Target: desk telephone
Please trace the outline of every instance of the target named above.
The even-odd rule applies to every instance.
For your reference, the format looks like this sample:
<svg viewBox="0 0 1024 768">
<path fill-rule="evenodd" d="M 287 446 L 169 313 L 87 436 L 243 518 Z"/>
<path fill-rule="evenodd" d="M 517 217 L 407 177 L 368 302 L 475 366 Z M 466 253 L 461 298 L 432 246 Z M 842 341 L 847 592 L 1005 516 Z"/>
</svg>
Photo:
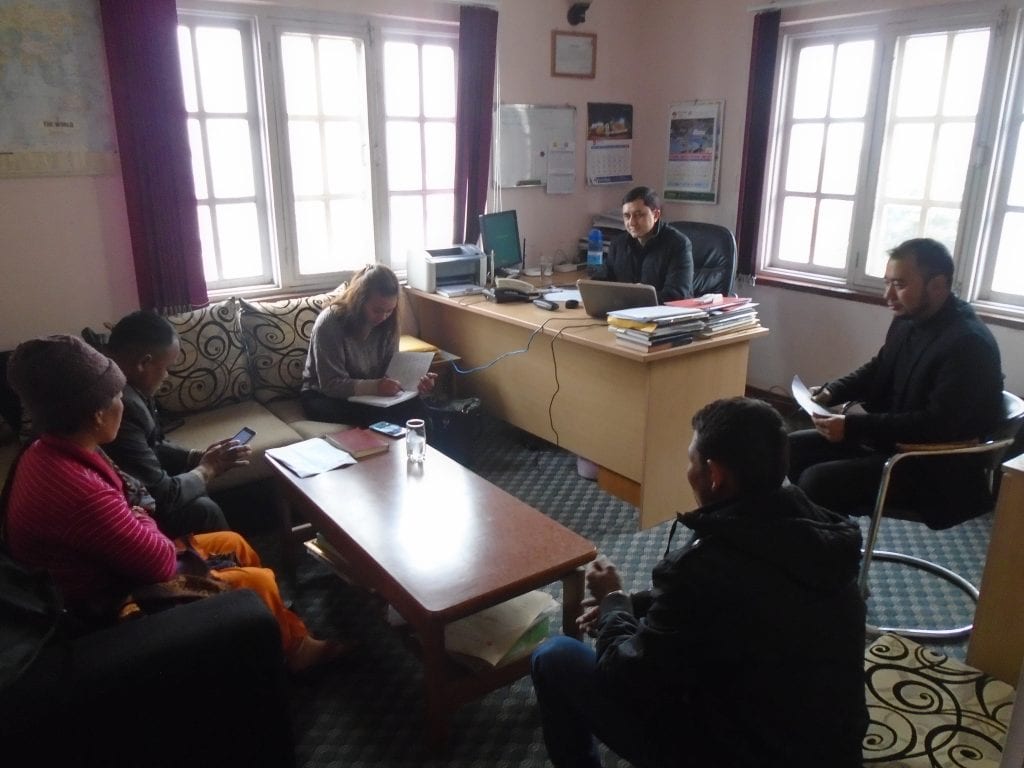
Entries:
<svg viewBox="0 0 1024 768">
<path fill-rule="evenodd" d="M 514 278 L 498 277 L 495 281 L 495 286 L 492 292 L 487 292 L 488 297 L 497 303 L 518 302 L 525 302 L 532 301 L 538 294 L 536 287 L 527 281 Z"/>
</svg>

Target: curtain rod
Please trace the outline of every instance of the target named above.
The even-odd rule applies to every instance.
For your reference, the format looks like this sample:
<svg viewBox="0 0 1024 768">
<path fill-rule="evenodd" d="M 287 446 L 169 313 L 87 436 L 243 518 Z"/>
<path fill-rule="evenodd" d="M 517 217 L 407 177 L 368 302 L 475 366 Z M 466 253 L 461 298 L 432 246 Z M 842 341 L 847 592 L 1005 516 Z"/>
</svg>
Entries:
<svg viewBox="0 0 1024 768">
<path fill-rule="evenodd" d="M 765 4 L 748 8 L 748 12 L 758 12 L 768 10 L 782 9 L 799 6 L 836 2 L 836 0 L 770 0 Z"/>
</svg>

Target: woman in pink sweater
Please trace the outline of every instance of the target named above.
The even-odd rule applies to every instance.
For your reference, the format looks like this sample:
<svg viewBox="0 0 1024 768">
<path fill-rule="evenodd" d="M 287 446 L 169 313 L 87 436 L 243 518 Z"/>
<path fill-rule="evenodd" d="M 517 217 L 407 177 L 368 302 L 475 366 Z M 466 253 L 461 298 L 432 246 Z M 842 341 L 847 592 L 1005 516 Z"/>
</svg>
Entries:
<svg viewBox="0 0 1024 768">
<path fill-rule="evenodd" d="M 117 365 L 75 336 L 52 336 L 22 343 L 15 351 L 8 364 L 8 378 L 43 435 L 26 449 L 15 468 L 6 510 L 5 536 L 12 555 L 24 564 L 50 570 L 70 610 L 90 618 L 113 618 L 125 596 L 135 587 L 171 580 L 177 573 L 177 551 L 190 544 L 202 557 L 229 556 L 239 566 L 212 569 L 212 576 L 234 588 L 249 588 L 259 594 L 279 622 L 286 661 L 291 670 L 299 672 L 341 655 L 348 649 L 342 643 L 313 639 L 301 619 L 283 605 L 273 572 L 261 566 L 258 555 L 242 537 L 231 531 L 194 535 L 186 541 L 174 541 L 163 535 L 145 509 L 128 502 L 131 489 L 99 447 L 116 436 L 123 408 L 120 396 L 126 380 Z"/>
</svg>

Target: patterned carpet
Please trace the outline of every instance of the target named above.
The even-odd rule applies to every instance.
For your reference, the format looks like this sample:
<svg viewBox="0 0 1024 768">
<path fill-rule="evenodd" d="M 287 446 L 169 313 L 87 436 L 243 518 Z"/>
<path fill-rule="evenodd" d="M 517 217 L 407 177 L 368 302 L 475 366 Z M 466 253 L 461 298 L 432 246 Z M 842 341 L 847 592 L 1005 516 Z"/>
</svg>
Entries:
<svg viewBox="0 0 1024 768">
<path fill-rule="evenodd" d="M 378 604 L 364 593 L 348 586 L 313 558 L 303 558 L 294 589 L 283 589 L 317 636 L 354 637 L 362 644 L 356 658 L 293 685 L 292 708 L 299 765 L 311 767 L 451 766 L 461 768 L 548 766 L 531 686 L 527 678 L 461 708 L 452 719 L 450 751 L 443 759 L 430 758 L 423 748 L 422 675 L 418 662 L 399 634 L 387 626 Z M 633 507 L 609 496 L 575 473 L 575 457 L 499 422 L 487 420 L 471 468 L 480 475 L 595 542 L 619 566 L 632 589 L 648 585 L 650 571 L 664 552 L 669 523 L 637 533 Z M 968 621 L 973 608 L 953 590 L 906 569 L 880 562 L 873 565 L 869 619 L 875 622 L 959 623 Z M 989 514 L 947 531 L 935 532 L 912 523 L 895 520 L 883 523 L 879 546 L 925 556 L 960 572 L 978 583 L 991 525 Z M 271 565 L 275 562 L 275 540 L 266 531 L 249 534 Z M 966 643 L 936 647 L 954 658 L 964 659 Z M 605 757 L 606 768 L 628 765 L 609 753 Z"/>
</svg>

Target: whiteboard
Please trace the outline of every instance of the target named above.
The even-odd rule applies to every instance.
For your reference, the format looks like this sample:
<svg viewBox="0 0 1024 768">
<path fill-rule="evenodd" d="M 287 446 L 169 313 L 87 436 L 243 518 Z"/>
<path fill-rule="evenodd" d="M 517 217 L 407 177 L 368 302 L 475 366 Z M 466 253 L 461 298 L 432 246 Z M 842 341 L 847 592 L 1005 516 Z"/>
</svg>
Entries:
<svg viewBox="0 0 1024 768">
<path fill-rule="evenodd" d="M 547 181 L 547 153 L 553 142 L 574 142 L 576 109 L 572 106 L 546 106 L 523 104 L 500 104 L 497 110 L 498 114 L 496 138 L 497 146 L 495 176 L 500 187 L 544 186 Z"/>
</svg>

